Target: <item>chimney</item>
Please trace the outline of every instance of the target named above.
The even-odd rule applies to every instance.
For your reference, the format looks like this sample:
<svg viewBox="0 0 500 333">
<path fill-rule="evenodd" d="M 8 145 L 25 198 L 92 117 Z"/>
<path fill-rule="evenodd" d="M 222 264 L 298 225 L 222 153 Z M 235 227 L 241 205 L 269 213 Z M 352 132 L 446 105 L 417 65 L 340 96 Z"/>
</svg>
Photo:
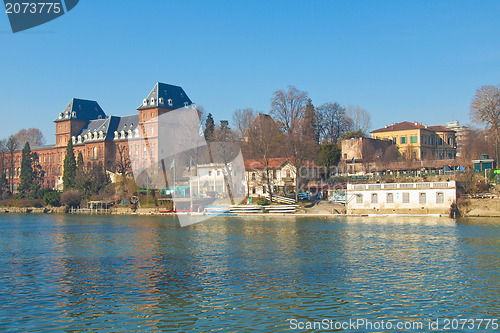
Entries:
<svg viewBox="0 0 500 333">
<path fill-rule="evenodd" d="M 388 127 L 386 123 L 385 128 L 387 128 Z"/>
</svg>

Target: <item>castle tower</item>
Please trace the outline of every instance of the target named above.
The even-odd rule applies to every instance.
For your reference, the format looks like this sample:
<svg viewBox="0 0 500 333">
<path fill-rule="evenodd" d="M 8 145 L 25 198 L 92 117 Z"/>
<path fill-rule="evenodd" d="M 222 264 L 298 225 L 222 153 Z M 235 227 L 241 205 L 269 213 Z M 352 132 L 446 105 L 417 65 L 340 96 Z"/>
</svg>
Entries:
<svg viewBox="0 0 500 333">
<path fill-rule="evenodd" d="M 53 121 L 56 123 L 56 147 L 66 146 L 71 137 L 77 135 L 90 120 L 102 119 L 106 118 L 106 115 L 102 109 L 96 101 L 73 98 L 63 112 L 60 113 L 58 118 Z"/>
</svg>

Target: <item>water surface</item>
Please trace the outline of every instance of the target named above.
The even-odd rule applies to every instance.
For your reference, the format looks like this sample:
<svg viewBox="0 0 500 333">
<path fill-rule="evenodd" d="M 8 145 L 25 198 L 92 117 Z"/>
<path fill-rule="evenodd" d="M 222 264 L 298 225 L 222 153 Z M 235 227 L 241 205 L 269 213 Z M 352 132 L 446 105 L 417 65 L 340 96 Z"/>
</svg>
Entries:
<svg viewBox="0 0 500 333">
<path fill-rule="evenodd" d="M 158 331 L 282 331 L 290 328 L 290 319 L 320 321 L 325 318 L 337 321 L 362 318 L 370 320 L 414 321 L 441 318 L 500 318 L 499 302 L 500 290 L 500 222 L 494 219 L 452 220 L 441 218 L 396 217 L 390 218 L 216 218 L 181 229 L 175 218 L 154 217 L 37 215 L 0 215 L 0 330 L 34 332 L 47 330 L 75 332 Z"/>
</svg>

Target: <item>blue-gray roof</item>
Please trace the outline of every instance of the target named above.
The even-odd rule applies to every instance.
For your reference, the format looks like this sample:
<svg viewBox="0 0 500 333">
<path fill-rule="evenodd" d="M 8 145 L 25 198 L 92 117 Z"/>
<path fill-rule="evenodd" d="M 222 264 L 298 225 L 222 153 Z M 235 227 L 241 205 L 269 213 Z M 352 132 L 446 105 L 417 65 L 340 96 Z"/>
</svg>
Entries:
<svg viewBox="0 0 500 333">
<path fill-rule="evenodd" d="M 70 120 L 78 120 L 87 121 L 106 118 L 106 115 L 102 109 L 96 101 L 73 98 L 64 110 L 55 121 L 56 122 Z"/>
<path fill-rule="evenodd" d="M 89 121 L 77 135 L 75 135 L 76 140 L 76 144 L 82 144 L 87 143 L 90 141 L 107 141 L 128 139 L 130 131 L 134 132 L 138 127 L 139 119 L 139 115 L 136 114 L 122 117 L 112 116 L 102 119 L 93 120 Z M 121 134 L 117 137 L 115 137 L 115 131 Z M 81 141 L 77 141 L 79 136 L 81 136 Z M 122 135 L 122 131 L 125 132 L 125 136 Z M 96 139 L 96 134 L 97 132 L 98 138 Z M 84 139 L 87 134 L 87 140 Z M 101 138 L 100 132 L 102 132 L 102 136 Z"/>
<path fill-rule="evenodd" d="M 182 87 L 158 82 L 154 87 L 148 96 L 138 108 L 138 110 L 151 108 L 161 106 L 170 109 L 177 109 L 192 104 L 192 102 L 184 91 Z"/>
</svg>

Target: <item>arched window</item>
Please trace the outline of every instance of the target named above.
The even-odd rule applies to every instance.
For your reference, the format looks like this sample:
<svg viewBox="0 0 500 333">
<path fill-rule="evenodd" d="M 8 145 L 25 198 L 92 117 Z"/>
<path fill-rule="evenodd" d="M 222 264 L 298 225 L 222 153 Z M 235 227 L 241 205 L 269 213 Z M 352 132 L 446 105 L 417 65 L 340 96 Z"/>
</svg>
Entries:
<svg viewBox="0 0 500 333">
<path fill-rule="evenodd" d="M 286 172 L 286 177 L 291 177 L 290 169 L 287 169 Z"/>
<path fill-rule="evenodd" d="M 252 180 L 256 180 L 256 173 L 252 173 Z M 255 192 L 254 191 L 254 193 L 255 193 Z"/>
</svg>

